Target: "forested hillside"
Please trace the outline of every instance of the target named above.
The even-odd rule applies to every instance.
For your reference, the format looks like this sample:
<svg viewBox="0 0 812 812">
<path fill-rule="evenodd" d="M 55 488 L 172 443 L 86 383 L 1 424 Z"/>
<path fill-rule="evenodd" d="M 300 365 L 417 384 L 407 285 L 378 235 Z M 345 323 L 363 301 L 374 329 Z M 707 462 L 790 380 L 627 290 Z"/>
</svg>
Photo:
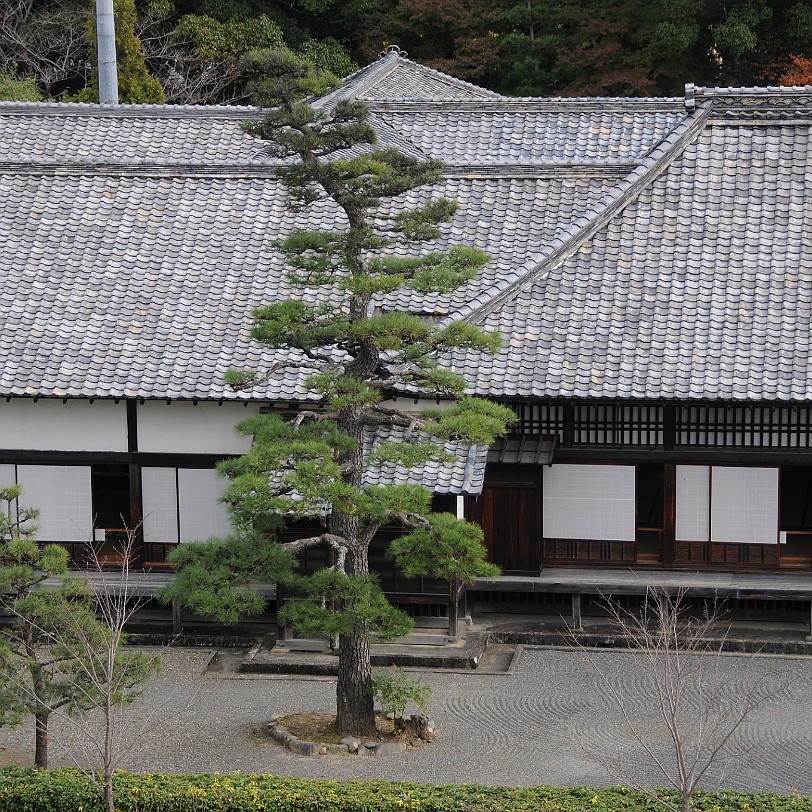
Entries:
<svg viewBox="0 0 812 812">
<path fill-rule="evenodd" d="M 201 0 L 115 0 L 123 102 L 166 100 L 175 103 L 245 103 L 248 99 L 249 72 L 243 57 L 254 48 L 285 46 L 341 76 L 372 60 L 386 44 L 397 43 L 416 60 L 503 93 L 515 95 L 674 95 L 689 81 L 704 85 L 743 85 L 812 82 L 812 0 Z M 95 0 L 4 0 L 0 5 L 0 98 L 50 98 L 88 100 L 95 98 L 92 15 Z"/>
</svg>

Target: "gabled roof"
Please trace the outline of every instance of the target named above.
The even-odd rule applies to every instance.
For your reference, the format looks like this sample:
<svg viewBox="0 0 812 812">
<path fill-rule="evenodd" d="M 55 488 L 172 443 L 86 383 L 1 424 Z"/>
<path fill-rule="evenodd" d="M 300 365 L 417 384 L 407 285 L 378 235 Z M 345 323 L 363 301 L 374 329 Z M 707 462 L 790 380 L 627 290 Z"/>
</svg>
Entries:
<svg viewBox="0 0 812 812">
<path fill-rule="evenodd" d="M 403 99 L 431 99 L 449 101 L 460 100 L 499 99 L 499 94 L 493 92 L 406 59 L 397 46 L 389 46 L 376 61 L 345 78 L 341 88 L 312 101 L 315 107 L 328 106 L 341 99 L 356 98 L 365 101 Z"/>
<path fill-rule="evenodd" d="M 388 53 L 316 103 L 352 96 L 367 99 L 380 140 L 414 154 L 441 158 L 448 164 L 444 181 L 395 203 L 398 207 L 443 194 L 461 206 L 438 246 L 462 242 L 480 246 L 492 256 L 478 278 L 450 296 L 406 292 L 375 303 L 379 308 L 408 307 L 436 321 L 462 316 L 503 333 L 505 349 L 493 358 L 457 352 L 447 362 L 472 380 L 472 391 L 508 397 L 553 397 L 812 400 L 812 263 L 808 234 L 812 232 L 812 89 L 690 89 L 685 99 L 508 99 Z M 276 359 L 248 338 L 252 306 L 293 294 L 274 242 L 295 227 L 341 227 L 343 214 L 326 202 L 299 214 L 290 213 L 274 160 L 240 126 L 259 111 L 243 108 L 0 103 L 0 396 L 112 397 L 307 400 L 304 380 L 282 372 L 257 391 L 235 394 L 222 383 L 226 369 L 266 367 Z"/>
<path fill-rule="evenodd" d="M 572 240 L 539 256 L 501 290 L 496 286 L 457 313 L 506 336 L 506 349 L 491 359 L 455 357 L 454 363 L 468 373 L 474 390 L 495 395 L 625 399 L 629 398 L 806 401 L 812 399 L 812 208 L 812 89 L 696 90 L 697 107 L 682 144 L 663 143 L 650 157 L 648 175 L 639 186 L 625 185 L 646 168 L 644 164 L 604 201 L 603 214 L 570 230 Z"/>
</svg>

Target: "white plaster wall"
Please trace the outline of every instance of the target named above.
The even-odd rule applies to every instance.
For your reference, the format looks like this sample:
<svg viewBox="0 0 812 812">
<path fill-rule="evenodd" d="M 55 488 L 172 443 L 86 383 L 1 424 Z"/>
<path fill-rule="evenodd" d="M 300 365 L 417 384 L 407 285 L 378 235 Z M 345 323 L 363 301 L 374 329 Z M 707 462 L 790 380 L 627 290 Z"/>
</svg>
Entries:
<svg viewBox="0 0 812 812">
<path fill-rule="evenodd" d="M 40 399 L 35 402 L 32 398 L 20 398 L 7 401 L 0 398 L 0 448 L 10 450 L 77 451 L 107 451 L 114 452 L 127 451 L 127 435 L 126 406 L 124 401 L 95 400 L 92 404 L 87 400 L 69 400 L 65 403 L 58 399 Z"/>
<path fill-rule="evenodd" d="M 148 401 L 137 406 L 138 448 L 139 452 L 222 454 L 242 454 L 249 450 L 252 438 L 237 434 L 234 428 L 237 422 L 251 415 L 259 413 L 260 404 L 248 404 L 227 403 L 199 402 L 196 406 L 192 402 L 180 401 L 169 403 Z"/>
</svg>

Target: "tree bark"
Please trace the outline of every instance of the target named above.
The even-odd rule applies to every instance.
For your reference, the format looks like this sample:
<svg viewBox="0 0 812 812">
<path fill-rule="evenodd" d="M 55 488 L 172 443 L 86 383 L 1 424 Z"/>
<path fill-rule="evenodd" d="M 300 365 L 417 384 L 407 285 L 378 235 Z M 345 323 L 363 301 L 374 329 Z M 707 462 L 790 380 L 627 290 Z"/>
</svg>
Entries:
<svg viewBox="0 0 812 812">
<path fill-rule="evenodd" d="M 48 769 L 48 713 L 38 712 L 35 715 L 35 766 L 45 769 Z"/>
<path fill-rule="evenodd" d="M 337 690 L 337 716 L 336 725 L 340 732 L 350 735 L 372 735 L 376 734 L 374 710 L 374 698 L 369 690 L 371 674 L 370 651 L 369 643 L 363 637 L 342 635 L 340 639 Z"/>
<path fill-rule="evenodd" d="M 340 732 L 350 735 L 372 735 L 376 732 L 374 712 L 374 698 L 370 690 L 371 675 L 370 646 L 363 629 L 358 634 L 341 635 L 339 639 L 339 658 L 336 694 L 337 708 L 336 726 Z M 345 563 L 345 571 L 349 576 L 368 575 L 368 544 L 361 540 L 362 529 L 357 516 L 335 512 L 331 518 L 332 532 L 348 541 L 349 548 Z M 343 457 L 341 462 L 350 464 L 346 480 L 356 487 L 361 488 L 363 462 L 362 439 L 363 428 L 361 409 L 351 408 L 342 412 L 338 422 L 340 430 L 356 438 L 356 446 Z"/>
<path fill-rule="evenodd" d="M 114 686 L 109 681 L 105 687 L 106 693 L 106 700 L 104 717 L 105 721 L 104 760 L 104 788 L 106 812 L 116 812 L 115 807 L 113 789 L 113 768 L 115 755 L 113 738 L 115 723 L 112 691 Z M 114 655 L 109 660 L 109 669 L 108 676 L 112 677 L 112 670 L 114 662 Z"/>
<path fill-rule="evenodd" d="M 338 675 L 336 692 L 337 708 L 336 726 L 340 732 L 350 735 L 372 735 L 376 732 L 374 712 L 374 698 L 370 690 L 371 674 L 370 647 L 367 637 L 362 633 L 354 635 L 341 635 L 339 639 L 339 652 Z M 347 556 L 345 567 L 348 575 L 368 575 L 368 545 L 358 544 Z M 357 518 L 336 513 L 333 518 L 337 533 L 348 539 L 357 540 L 360 531 Z"/>
</svg>

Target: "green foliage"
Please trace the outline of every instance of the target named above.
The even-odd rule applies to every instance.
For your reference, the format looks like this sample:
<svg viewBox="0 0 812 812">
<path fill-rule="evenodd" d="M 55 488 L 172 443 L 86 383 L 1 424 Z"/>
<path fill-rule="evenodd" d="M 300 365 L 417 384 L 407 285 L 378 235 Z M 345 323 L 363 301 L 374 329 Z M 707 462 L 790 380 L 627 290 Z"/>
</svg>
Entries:
<svg viewBox="0 0 812 812">
<path fill-rule="evenodd" d="M 28 508 L 20 508 L 18 503 L 22 490 L 20 485 L 0 487 L 0 541 L 7 541 L 24 538 L 29 538 L 33 536 L 37 528 L 36 523 L 39 513 L 38 509 Z"/>
<path fill-rule="evenodd" d="M 31 102 L 42 101 L 43 97 L 39 89 L 35 80 L 31 78 L 25 78 L 21 79 L 7 73 L 0 72 L 0 101 L 29 101 Z"/>
<path fill-rule="evenodd" d="M 437 436 L 449 439 L 462 439 L 474 444 L 490 446 L 497 437 L 504 436 L 507 426 L 516 421 L 516 414 L 507 407 L 481 398 L 463 397 L 448 409 L 427 411 L 422 415 L 427 421 L 425 428 Z"/>
<path fill-rule="evenodd" d="M 399 782 L 313 780 L 272 775 L 214 774 L 171 775 L 116 772 L 114 777 L 116 808 L 122 812 L 259 812 L 272 809 L 276 812 L 398 812 L 408 808 L 425 812 L 655 812 L 662 807 L 654 800 L 625 787 L 544 787 L 511 788 L 462 784 L 423 784 Z M 103 812 L 103 801 L 87 776 L 72 768 L 48 771 L 12 767 L 0 771 L 0 812 L 62 812 L 66 809 Z M 741 793 L 722 790 L 696 793 L 696 812 L 809 812 L 810 798 L 798 795 L 785 796 L 762 793 Z M 662 789 L 658 796 L 675 800 L 674 792 Z"/>
<path fill-rule="evenodd" d="M 262 48 L 249 51 L 243 59 L 243 67 L 250 78 L 249 87 L 255 104 L 262 107 L 284 106 L 289 114 L 295 104 L 298 115 L 310 116 L 304 105 L 297 104 L 303 97 L 321 93 L 338 84 L 338 77 L 313 65 L 310 61 L 285 49 Z M 262 123 L 253 123 L 246 126 L 247 131 L 260 135 L 266 129 Z M 268 116 L 277 115 L 272 111 Z"/>
<path fill-rule="evenodd" d="M 328 637 L 348 636 L 368 641 L 389 642 L 410 632 L 414 625 L 408 615 L 392 606 L 385 597 L 374 575 L 348 575 L 338 569 L 328 568 L 317 571 L 310 577 L 297 580 L 296 586 L 304 595 L 303 599 L 288 602 L 279 612 L 280 618 L 291 623 L 303 636 Z"/>
<path fill-rule="evenodd" d="M 234 623 L 241 617 L 259 614 L 265 610 L 266 603 L 251 586 L 258 582 L 291 581 L 294 563 L 292 557 L 282 548 L 257 535 L 250 535 L 182 545 L 171 552 L 170 561 L 178 566 L 176 578 L 162 593 L 162 600 L 170 601 L 175 598 L 182 600 L 183 604 L 199 614 L 215 618 L 221 622 Z"/>
<path fill-rule="evenodd" d="M 324 71 L 338 77 L 346 76 L 358 70 L 359 66 L 351 57 L 347 49 L 335 39 L 330 37 L 321 40 L 310 39 L 303 43 L 298 50 L 300 56 L 310 64 L 318 71 Z"/>
<path fill-rule="evenodd" d="M 480 526 L 457 518 L 450 513 L 434 513 L 429 516 L 430 526 L 417 528 L 410 533 L 394 539 L 390 544 L 389 553 L 407 577 L 432 575 L 449 580 L 455 577 L 466 583 L 471 583 L 479 576 L 498 576 L 501 572 L 497 566 L 485 560 L 486 549 L 483 545 L 483 532 Z"/>
<path fill-rule="evenodd" d="M 186 15 L 181 18 L 176 30 L 176 36 L 191 40 L 198 54 L 205 59 L 238 58 L 255 49 L 284 47 L 284 40 L 281 28 L 265 14 L 245 19 L 230 19 L 224 23 L 207 15 Z"/>
<path fill-rule="evenodd" d="M 307 351 L 315 348 L 334 344 L 346 332 L 348 324 L 346 317 L 334 315 L 330 306 L 310 306 L 300 301 L 289 300 L 254 309 L 253 314 L 255 324 L 252 330 L 252 338 L 274 348 L 291 347 Z"/>
<path fill-rule="evenodd" d="M 92 707 L 94 691 L 83 661 L 71 645 L 77 639 L 72 635 L 62 635 L 65 628 L 70 622 L 91 633 L 97 624 L 90 594 L 77 594 L 68 586 L 60 590 L 31 592 L 13 602 L 10 607 L 15 614 L 12 625 L 3 630 L 0 643 L 0 725 L 18 725 L 26 716 L 35 714 L 47 718 L 54 709 L 62 707 L 71 712 Z"/>
<path fill-rule="evenodd" d="M 428 706 L 431 696 L 431 689 L 419 680 L 409 677 L 397 668 L 392 668 L 385 671 L 381 670 L 373 672 L 370 689 L 374 697 L 379 701 L 382 711 L 393 715 L 396 728 L 403 728 L 402 720 L 409 702 L 413 703 L 423 714 L 428 715 Z"/>
</svg>

